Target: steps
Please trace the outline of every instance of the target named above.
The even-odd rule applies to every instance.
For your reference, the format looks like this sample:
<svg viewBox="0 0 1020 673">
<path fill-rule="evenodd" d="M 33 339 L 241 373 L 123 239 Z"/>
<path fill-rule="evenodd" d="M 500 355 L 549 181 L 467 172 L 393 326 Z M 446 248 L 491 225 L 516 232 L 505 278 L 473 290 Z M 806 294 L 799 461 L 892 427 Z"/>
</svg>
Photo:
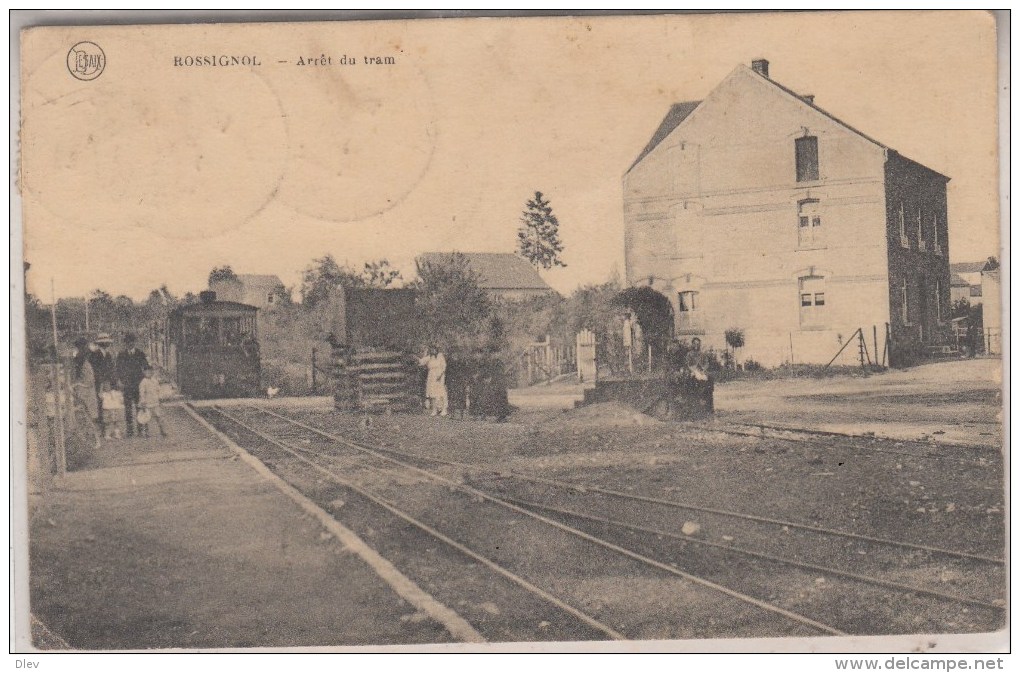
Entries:
<svg viewBox="0 0 1020 673">
<path fill-rule="evenodd" d="M 398 351 L 383 351 L 356 353 L 345 352 L 335 348 L 332 359 L 334 406 L 339 411 L 408 411 L 421 408 L 416 394 L 417 370 L 412 358 Z"/>
</svg>

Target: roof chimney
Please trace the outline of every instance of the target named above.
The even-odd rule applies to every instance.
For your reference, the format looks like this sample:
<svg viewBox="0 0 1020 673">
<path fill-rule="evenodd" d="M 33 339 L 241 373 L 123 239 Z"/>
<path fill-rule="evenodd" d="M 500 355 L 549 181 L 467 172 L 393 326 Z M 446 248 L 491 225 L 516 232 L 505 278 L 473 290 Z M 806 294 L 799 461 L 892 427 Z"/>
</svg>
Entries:
<svg viewBox="0 0 1020 673">
<path fill-rule="evenodd" d="M 757 59 L 752 61 L 751 66 L 754 71 L 755 72 L 767 78 L 769 77 L 769 62 L 765 59 Z"/>
<path fill-rule="evenodd" d="M 804 100 L 804 101 L 808 103 L 813 105 L 815 96 L 812 94 L 807 94 L 799 96 Z"/>
</svg>

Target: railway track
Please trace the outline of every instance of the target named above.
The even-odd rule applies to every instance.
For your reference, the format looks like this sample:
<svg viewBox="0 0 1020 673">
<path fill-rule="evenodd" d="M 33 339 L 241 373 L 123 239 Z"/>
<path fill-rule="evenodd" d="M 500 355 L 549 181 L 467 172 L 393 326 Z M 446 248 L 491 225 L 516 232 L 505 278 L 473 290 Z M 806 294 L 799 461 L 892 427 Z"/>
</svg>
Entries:
<svg viewBox="0 0 1020 673">
<path fill-rule="evenodd" d="M 865 451 L 917 459 L 954 462 L 959 464 L 986 467 L 995 466 L 1001 453 L 1000 447 L 898 439 L 870 434 L 852 434 L 762 423 L 746 423 L 718 420 L 711 423 L 685 423 L 679 425 L 684 428 L 758 439 L 771 439 L 809 446 L 830 451 L 835 448 L 852 451 Z M 956 453 L 946 453 L 947 449 Z"/>
<path fill-rule="evenodd" d="M 279 461 L 281 454 L 350 491 L 355 492 L 429 536 L 490 569 L 524 591 L 578 620 L 599 638 L 691 638 L 704 635 L 703 624 L 710 622 L 729 625 L 728 635 L 740 637 L 799 635 L 843 635 L 837 628 L 710 581 L 597 536 L 461 483 L 458 479 L 399 460 L 363 446 L 319 435 L 319 431 L 301 427 L 305 434 L 294 432 L 295 425 L 270 411 L 217 411 L 201 410 L 222 430 L 231 428 L 247 449 L 257 437 L 262 450 L 272 445 L 277 456 L 267 455 L 273 469 L 285 468 Z M 634 604 L 634 594 L 620 589 L 627 585 L 648 595 L 644 603 Z M 270 417 L 289 425 L 282 426 L 266 423 Z"/>
<path fill-rule="evenodd" d="M 377 447 L 354 441 L 273 411 L 263 409 L 230 414 L 219 409 L 216 413 L 297 457 L 348 488 L 356 490 L 392 514 L 412 520 L 418 528 L 588 626 L 603 637 L 642 637 L 607 625 L 578 605 L 577 593 L 567 602 L 528 579 L 503 565 L 439 529 L 445 522 L 425 523 L 407 512 L 396 491 L 382 496 L 386 483 L 407 481 L 409 474 L 469 497 L 469 511 L 485 502 L 487 516 L 526 518 L 587 544 L 584 553 L 610 554 L 641 566 L 694 584 L 819 633 L 839 634 L 843 629 L 804 614 L 804 591 L 792 595 L 784 584 L 812 587 L 808 599 L 818 601 L 818 586 L 826 590 L 822 603 L 872 602 L 876 605 L 895 603 L 900 610 L 904 599 L 916 602 L 918 614 L 927 614 L 931 630 L 941 630 L 934 615 L 950 613 L 954 608 L 973 615 L 981 625 L 998 623 L 1003 608 L 989 599 L 950 593 L 937 588 L 877 577 L 872 571 L 893 561 L 889 548 L 941 558 L 942 563 L 1002 565 L 1002 560 L 966 552 L 888 540 L 770 518 L 720 510 L 529 475 Z M 859 561 L 862 544 L 874 560 L 861 572 L 859 563 L 828 564 L 765 550 L 716 542 L 641 524 L 649 506 L 673 510 L 684 509 L 722 518 L 798 531 L 802 538 L 785 541 L 786 552 L 805 543 L 803 536 L 823 536 L 849 542 L 854 548 L 849 561 Z M 770 587 L 753 586 L 736 569 L 748 567 L 748 563 L 778 570 L 785 579 Z M 870 609 L 844 619 L 848 632 L 870 633 L 883 609 Z M 353 483 L 351 474 L 373 474 L 367 483 Z M 480 513 L 473 511 L 466 519 L 468 528 Z M 607 517 L 590 514 L 609 509 Z M 627 503 L 622 508 L 606 501 Z"/>
</svg>

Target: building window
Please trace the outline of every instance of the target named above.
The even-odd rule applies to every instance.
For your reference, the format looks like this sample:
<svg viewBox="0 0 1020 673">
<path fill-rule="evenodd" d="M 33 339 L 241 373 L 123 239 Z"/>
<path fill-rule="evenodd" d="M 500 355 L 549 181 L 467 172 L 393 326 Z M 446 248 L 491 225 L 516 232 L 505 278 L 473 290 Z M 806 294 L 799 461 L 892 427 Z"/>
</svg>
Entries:
<svg viewBox="0 0 1020 673">
<path fill-rule="evenodd" d="M 919 203 L 917 210 L 917 231 L 918 249 L 923 251 L 927 248 L 923 232 L 923 220 L 922 207 Z"/>
<path fill-rule="evenodd" d="M 700 300 L 696 291 L 683 291 L 678 293 L 678 303 L 679 311 L 678 313 L 680 329 L 696 329 L 701 328 Z"/>
<path fill-rule="evenodd" d="M 799 300 L 800 320 L 802 327 L 818 327 L 825 325 L 826 307 L 825 283 L 824 278 L 816 276 L 808 276 L 799 279 Z"/>
<path fill-rule="evenodd" d="M 905 208 L 902 200 L 899 205 L 898 219 L 900 243 L 903 248 L 909 248 L 909 240 L 906 233 L 905 216 Z"/>
<path fill-rule="evenodd" d="M 822 219 L 819 210 L 818 201 L 803 201 L 798 204 L 798 246 L 803 247 L 820 247 L 823 243 Z"/>
<path fill-rule="evenodd" d="M 938 215 L 936 211 L 932 216 L 933 243 L 935 255 L 942 255 L 942 248 L 940 243 Z"/>
<path fill-rule="evenodd" d="M 273 293 L 269 293 L 267 297 L 267 303 L 269 304 L 273 304 L 275 300 L 275 294 Z"/>
<path fill-rule="evenodd" d="M 806 136 L 795 140 L 796 166 L 796 172 L 797 182 L 811 181 L 815 181 L 819 180 L 819 172 L 818 149 L 817 137 L 813 136 Z"/>
<path fill-rule="evenodd" d="M 942 313 L 941 294 L 941 282 L 937 278 L 935 281 L 935 310 L 937 322 L 941 323 L 943 319 Z"/>
<path fill-rule="evenodd" d="M 908 284 L 906 278 L 903 278 L 901 286 L 901 320 L 904 325 L 910 325 L 909 302 Z"/>
</svg>

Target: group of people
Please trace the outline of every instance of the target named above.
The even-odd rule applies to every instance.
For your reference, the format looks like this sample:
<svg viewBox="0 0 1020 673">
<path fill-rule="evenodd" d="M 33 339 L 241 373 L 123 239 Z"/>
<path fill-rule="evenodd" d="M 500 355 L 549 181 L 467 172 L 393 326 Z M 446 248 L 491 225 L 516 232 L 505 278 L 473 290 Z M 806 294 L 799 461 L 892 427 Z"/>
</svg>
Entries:
<svg viewBox="0 0 1020 673">
<path fill-rule="evenodd" d="M 492 417 L 498 422 L 504 422 L 511 413 L 508 397 L 508 387 L 504 368 L 497 357 L 481 355 L 469 358 L 447 358 L 437 346 L 430 346 L 419 360 L 419 364 L 423 369 L 423 379 L 420 389 L 424 409 L 434 416 L 458 416 L 463 419 L 465 414 L 482 419 Z"/>
<path fill-rule="evenodd" d="M 113 339 L 108 333 L 101 333 L 92 341 L 80 337 L 76 342 L 73 360 L 73 373 L 75 384 L 81 391 L 80 397 L 89 409 L 89 415 L 95 420 L 100 436 L 107 438 L 150 436 L 150 425 L 155 424 L 163 437 L 167 436 L 160 407 L 160 384 L 155 370 L 149 363 L 143 351 L 138 348 L 136 335 L 129 333 L 124 336 L 124 349 L 115 356 L 113 352 Z"/>
</svg>

